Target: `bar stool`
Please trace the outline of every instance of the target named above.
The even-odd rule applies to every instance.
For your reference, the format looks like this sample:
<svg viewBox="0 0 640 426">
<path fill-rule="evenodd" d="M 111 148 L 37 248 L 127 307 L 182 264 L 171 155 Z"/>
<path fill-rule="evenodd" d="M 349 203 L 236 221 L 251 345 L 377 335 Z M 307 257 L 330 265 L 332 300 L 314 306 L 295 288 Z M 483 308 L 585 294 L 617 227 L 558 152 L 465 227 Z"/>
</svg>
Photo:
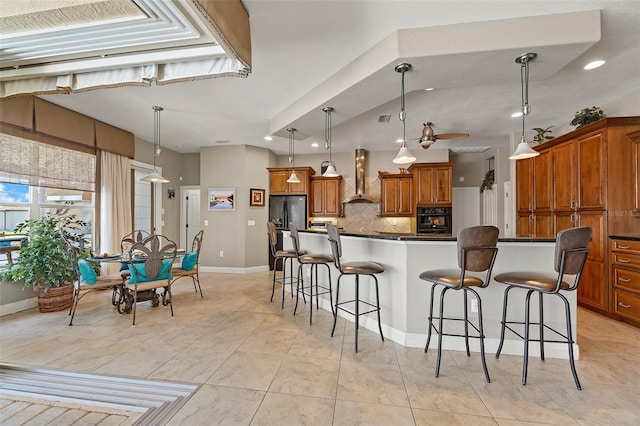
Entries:
<svg viewBox="0 0 640 426">
<path fill-rule="evenodd" d="M 316 309 L 318 309 L 319 303 L 319 295 L 324 294 L 329 294 L 331 308 L 333 312 L 331 277 L 329 264 L 333 261 L 333 257 L 328 254 L 312 254 L 300 249 L 298 229 L 291 221 L 289 224 L 290 235 L 293 243 L 293 250 L 299 264 L 297 278 L 296 301 L 294 309 L 294 316 L 296 313 L 300 294 L 302 293 L 304 302 L 306 303 L 306 295 L 310 296 L 310 310 L 309 323 L 312 323 L 314 284 L 315 282 Z M 328 287 L 322 286 L 318 284 L 318 265 L 322 265 L 326 266 L 328 274 Z M 311 265 L 310 278 L 310 285 L 305 288 L 304 281 L 304 277 L 301 278 L 303 265 Z"/>
<path fill-rule="evenodd" d="M 271 299 L 272 303 L 274 295 L 276 283 L 282 284 L 282 302 L 281 307 L 284 308 L 285 290 L 286 283 L 290 285 L 292 299 L 294 294 L 293 285 L 294 281 L 297 285 L 297 279 L 293 275 L 293 259 L 298 258 L 294 250 L 277 250 L 277 233 L 275 224 L 271 222 L 267 222 L 269 243 L 271 252 L 274 259 L 273 264 L 273 279 Z M 282 270 L 282 275 L 279 279 L 277 276 L 277 264 L 278 260 L 281 260 Z M 289 275 L 287 278 L 286 270 L 287 260 L 289 263 Z M 306 254 L 304 250 L 301 253 Z"/>
<path fill-rule="evenodd" d="M 336 299 L 334 321 L 331 336 L 333 337 L 336 325 L 338 308 L 355 316 L 355 352 L 358 353 L 358 340 L 359 316 L 373 312 L 377 312 L 378 324 L 381 339 L 384 341 L 384 338 L 381 326 L 380 314 L 379 291 L 378 281 L 375 274 L 384 272 L 384 268 L 380 264 L 373 262 L 354 262 L 342 263 L 340 259 L 342 255 L 342 250 L 339 231 L 337 227 L 330 224 L 326 225 L 331 246 L 335 265 L 340 272 L 337 282 L 336 291 Z M 376 294 L 376 305 L 359 299 L 359 279 L 360 275 L 365 275 L 370 276 L 374 279 Z M 339 302 L 339 293 L 340 281 L 343 275 L 355 275 L 355 299 L 343 302 Z M 360 302 L 374 309 L 364 312 L 360 312 Z M 352 311 L 342 306 L 349 303 L 354 303 L 354 310 Z"/>
<path fill-rule="evenodd" d="M 522 384 L 526 385 L 527 378 L 529 342 L 540 341 L 540 358 L 544 362 L 544 342 L 568 343 L 570 366 L 577 389 L 581 391 L 581 386 L 576 372 L 573 349 L 573 341 L 571 325 L 571 315 L 569 302 L 559 290 L 572 291 L 577 289 L 588 254 L 588 243 L 591 237 L 592 231 L 590 227 L 570 228 L 558 233 L 556 238 L 554 262 L 554 268 L 557 274 L 547 274 L 536 272 L 510 272 L 498 274 L 494 280 L 508 285 L 505 291 L 502 316 L 500 344 L 496 353 L 496 359 L 500 354 L 504 343 L 505 329 L 508 329 L 524 341 L 524 354 L 522 380 Z M 543 305 L 543 294 L 556 295 L 564 302 L 567 332 L 566 336 L 552 328 L 544 324 Z M 525 322 L 506 321 L 508 296 L 509 292 L 513 288 L 519 288 L 527 290 L 525 305 Z M 533 324 L 530 320 L 530 302 L 533 292 L 539 292 L 539 322 Z M 544 335 L 545 328 L 560 336 L 563 340 L 545 340 Z M 539 326 L 539 339 L 530 338 L 530 324 Z M 512 328 L 508 324 L 524 324 L 524 337 Z M 570 284 L 564 280 L 564 275 L 575 275 L 574 281 Z"/>
<path fill-rule="evenodd" d="M 478 338 L 480 342 L 481 359 L 486 381 L 490 383 L 490 379 L 486 364 L 484 343 L 483 319 L 481 297 L 472 287 L 485 288 L 489 284 L 492 270 L 498 250 L 496 246 L 499 233 L 498 227 L 490 226 L 476 226 L 460 230 L 457 236 L 458 269 L 449 269 L 431 270 L 421 273 L 419 278 L 433 283 L 431 290 L 429 317 L 429 327 L 427 341 L 425 347 L 427 353 L 433 329 L 438 335 L 438 348 L 435 374 L 438 378 L 440 369 L 442 346 L 442 336 L 465 337 L 466 355 L 470 357 L 469 338 Z M 444 300 L 447 290 L 463 290 L 464 299 L 463 318 L 456 318 L 444 317 Z M 478 302 L 478 327 L 468 319 L 468 292 L 472 292 Z M 443 320 L 456 321 L 464 321 L 464 334 L 452 334 L 443 332 Z M 435 288 L 439 285 L 443 287 L 440 297 L 440 305 L 439 316 L 433 317 L 434 296 Z M 466 273 L 468 272 L 485 273 L 484 279 Z M 469 336 L 469 324 L 475 329 L 478 335 Z M 432 320 L 437 319 L 439 323 L 437 329 Z"/>
</svg>

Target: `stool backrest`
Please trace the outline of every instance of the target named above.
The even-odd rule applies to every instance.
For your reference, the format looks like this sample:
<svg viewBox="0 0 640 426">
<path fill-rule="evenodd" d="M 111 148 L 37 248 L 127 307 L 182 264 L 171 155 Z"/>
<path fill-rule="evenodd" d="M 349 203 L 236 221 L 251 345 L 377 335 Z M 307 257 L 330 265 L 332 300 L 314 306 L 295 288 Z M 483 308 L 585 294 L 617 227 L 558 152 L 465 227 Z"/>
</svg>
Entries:
<svg viewBox="0 0 640 426">
<path fill-rule="evenodd" d="M 576 275 L 581 273 L 588 254 L 588 243 L 591 238 L 592 230 L 590 227 L 580 227 L 578 228 L 572 228 L 564 230 L 558 233 L 556 239 L 554 265 L 555 271 L 561 274 Z"/>
<path fill-rule="evenodd" d="M 300 252 L 299 236 L 297 227 L 296 226 L 293 222 L 289 222 L 289 226 L 290 236 L 292 240 L 294 252 L 298 255 Z"/>
<path fill-rule="evenodd" d="M 499 233 L 499 229 L 494 226 L 474 226 L 460 230 L 457 236 L 458 258 L 458 265 L 461 270 L 466 270 L 476 272 L 482 272 L 486 271 L 492 266 L 495 256 L 498 237 Z"/>
<path fill-rule="evenodd" d="M 277 233 L 275 224 L 273 222 L 267 221 L 268 236 L 270 249 L 273 256 L 276 256 L 277 248 Z"/>
<path fill-rule="evenodd" d="M 142 230 L 137 230 L 123 237 L 120 244 L 122 253 L 129 253 L 130 249 L 133 244 L 141 242 L 149 237 L 150 237 L 150 233 L 146 231 Z"/>
<path fill-rule="evenodd" d="M 339 231 L 337 227 L 331 224 L 327 224 L 326 226 L 328 237 L 331 247 L 335 265 L 338 270 L 341 270 L 340 258 L 342 255 L 342 250 Z"/>
</svg>

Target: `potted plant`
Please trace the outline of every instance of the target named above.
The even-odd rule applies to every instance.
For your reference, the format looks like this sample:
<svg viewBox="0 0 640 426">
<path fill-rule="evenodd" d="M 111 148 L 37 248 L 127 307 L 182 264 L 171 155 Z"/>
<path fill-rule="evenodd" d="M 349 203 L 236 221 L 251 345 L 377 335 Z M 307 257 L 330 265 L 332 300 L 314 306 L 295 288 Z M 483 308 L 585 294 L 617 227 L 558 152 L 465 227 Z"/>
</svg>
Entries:
<svg viewBox="0 0 640 426">
<path fill-rule="evenodd" d="M 545 142 L 554 138 L 554 136 L 550 135 L 546 135 L 547 133 L 551 133 L 551 129 L 555 126 L 550 126 L 544 129 L 542 128 L 533 128 L 532 130 L 536 131 L 538 133 L 533 137 L 533 141 L 537 144 L 540 144 Z"/>
<path fill-rule="evenodd" d="M 39 308 L 41 312 L 52 312 L 66 309 L 70 307 L 73 291 L 72 284 L 75 278 L 74 270 L 66 246 L 65 239 L 82 246 L 88 242 L 78 230 L 87 224 L 80 220 L 74 215 L 60 217 L 48 216 L 38 219 L 31 219 L 21 223 L 16 228 L 16 232 L 28 232 L 28 239 L 25 245 L 21 248 L 18 260 L 0 273 L 2 279 L 23 282 L 23 288 L 33 287 L 38 296 Z M 78 257 L 83 258 L 90 257 L 91 253 L 89 248 L 80 248 Z"/>
<path fill-rule="evenodd" d="M 576 128 L 580 128 L 584 126 L 592 123 L 606 117 L 603 111 L 599 107 L 593 106 L 594 107 L 584 109 L 575 113 L 574 119 L 570 122 L 570 125 L 577 126 Z"/>
<path fill-rule="evenodd" d="M 495 172 L 492 168 L 492 170 L 490 170 L 486 173 L 483 181 L 480 188 L 480 192 L 484 192 L 485 189 L 492 190 L 494 183 L 495 176 Z"/>
</svg>

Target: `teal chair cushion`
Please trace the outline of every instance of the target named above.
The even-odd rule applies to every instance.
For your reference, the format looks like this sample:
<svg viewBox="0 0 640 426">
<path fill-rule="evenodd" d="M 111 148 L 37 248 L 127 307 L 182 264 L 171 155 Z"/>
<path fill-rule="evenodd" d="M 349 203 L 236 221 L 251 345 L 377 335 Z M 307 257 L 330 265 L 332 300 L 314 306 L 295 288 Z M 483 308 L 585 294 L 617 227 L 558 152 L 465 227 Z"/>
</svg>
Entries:
<svg viewBox="0 0 640 426">
<path fill-rule="evenodd" d="M 78 260 L 78 264 L 80 272 L 80 277 L 81 283 L 88 284 L 95 284 L 97 280 L 97 275 L 90 263 L 83 259 Z"/>
<path fill-rule="evenodd" d="M 131 275 L 130 279 L 127 284 L 131 284 L 152 281 L 167 279 L 171 278 L 170 277 L 172 266 L 172 259 L 167 259 L 162 261 L 162 265 L 160 273 L 157 277 L 149 278 L 145 276 L 145 263 L 136 263 L 128 265 Z"/>
<path fill-rule="evenodd" d="M 197 262 L 198 254 L 196 253 L 189 252 L 183 257 L 182 262 L 182 269 L 189 271 L 193 270 L 195 267 Z"/>
</svg>

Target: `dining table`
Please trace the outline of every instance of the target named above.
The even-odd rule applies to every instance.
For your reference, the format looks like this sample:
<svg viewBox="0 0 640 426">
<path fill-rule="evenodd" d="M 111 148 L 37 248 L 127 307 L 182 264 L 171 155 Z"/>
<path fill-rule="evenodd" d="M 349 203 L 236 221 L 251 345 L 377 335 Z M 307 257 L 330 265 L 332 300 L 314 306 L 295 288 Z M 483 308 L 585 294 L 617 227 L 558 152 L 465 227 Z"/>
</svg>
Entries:
<svg viewBox="0 0 640 426">
<path fill-rule="evenodd" d="M 13 252 L 21 250 L 21 244 L 14 244 L 27 238 L 27 235 L 17 234 L 10 235 L 0 235 L 0 255 L 6 255 L 7 263 L 9 265 L 13 264 Z"/>
</svg>

